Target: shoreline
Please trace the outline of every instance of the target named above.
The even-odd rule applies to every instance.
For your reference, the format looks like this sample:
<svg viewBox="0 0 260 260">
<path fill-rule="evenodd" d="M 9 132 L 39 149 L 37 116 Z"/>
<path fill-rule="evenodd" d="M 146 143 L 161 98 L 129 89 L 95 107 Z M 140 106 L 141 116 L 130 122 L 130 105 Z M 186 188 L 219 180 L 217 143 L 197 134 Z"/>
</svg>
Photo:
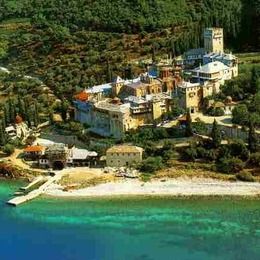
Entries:
<svg viewBox="0 0 260 260">
<path fill-rule="evenodd" d="M 53 184 L 45 191 L 44 196 L 60 198 L 100 198 L 133 197 L 252 197 L 256 198 L 260 197 L 260 183 L 233 182 L 219 181 L 208 179 L 203 179 L 170 179 L 165 181 L 155 180 L 144 183 L 137 180 L 122 180 L 118 182 L 109 182 L 86 188 L 76 190 L 64 191 L 64 187 L 58 184 Z"/>
</svg>

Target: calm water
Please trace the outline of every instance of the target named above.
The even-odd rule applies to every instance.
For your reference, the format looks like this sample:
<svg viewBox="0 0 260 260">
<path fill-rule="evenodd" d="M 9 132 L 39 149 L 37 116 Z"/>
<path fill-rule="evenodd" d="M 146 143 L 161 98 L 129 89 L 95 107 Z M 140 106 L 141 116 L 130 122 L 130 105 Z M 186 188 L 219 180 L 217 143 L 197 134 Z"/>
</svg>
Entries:
<svg viewBox="0 0 260 260">
<path fill-rule="evenodd" d="M 189 199 L 143 199 L 83 200 L 39 199 L 17 208 L 6 206 L 5 201 L 22 183 L 6 182 L 1 181 L 0 186 L 0 198 L 1 202 L 0 213 L 0 259 L 45 259 L 63 260 L 72 259 L 141 259 L 145 260 L 158 259 L 210 259 L 260 259 L 260 200 L 200 199 L 193 200 Z"/>
</svg>

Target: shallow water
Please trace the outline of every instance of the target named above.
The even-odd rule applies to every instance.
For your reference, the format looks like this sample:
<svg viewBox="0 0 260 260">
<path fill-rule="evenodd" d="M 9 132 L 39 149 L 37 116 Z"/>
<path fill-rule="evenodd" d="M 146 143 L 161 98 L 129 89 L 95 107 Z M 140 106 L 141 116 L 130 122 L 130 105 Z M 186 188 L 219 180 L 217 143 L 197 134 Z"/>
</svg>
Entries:
<svg viewBox="0 0 260 260">
<path fill-rule="evenodd" d="M 93 199 L 69 200 L 49 198 L 40 198 L 17 208 L 6 206 L 5 202 L 22 183 L 6 182 L 0 182 L 0 198 L 1 202 L 0 213 L 0 245 L 1 259 L 77 259 L 142 259 L 146 260 L 157 259 L 244 259 L 260 259 L 260 200 L 254 200 L 207 198 L 188 199 L 166 198 Z"/>
</svg>

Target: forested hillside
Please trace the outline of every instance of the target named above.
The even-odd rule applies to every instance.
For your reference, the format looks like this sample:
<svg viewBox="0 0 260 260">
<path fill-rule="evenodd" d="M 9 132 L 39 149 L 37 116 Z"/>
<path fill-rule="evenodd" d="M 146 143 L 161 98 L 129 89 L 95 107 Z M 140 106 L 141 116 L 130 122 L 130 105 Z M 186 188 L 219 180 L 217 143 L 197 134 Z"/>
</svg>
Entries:
<svg viewBox="0 0 260 260">
<path fill-rule="evenodd" d="M 0 66 L 5 66 L 11 71 L 10 75 L 0 71 L 0 108 L 7 109 L 3 105 L 7 99 L 10 104 L 14 104 L 19 108 L 19 98 L 23 97 L 29 112 L 33 118 L 36 102 L 38 106 L 37 110 L 43 115 L 62 108 L 55 104 L 56 97 L 70 99 L 80 89 L 89 87 L 95 84 L 107 82 L 115 75 L 130 77 L 145 69 L 135 65 L 134 61 L 144 58 L 157 58 L 163 54 L 178 55 L 191 48 L 196 48 L 202 46 L 202 32 L 205 27 L 212 26 L 224 27 L 225 35 L 225 46 L 231 50 L 240 52 L 253 51 L 259 51 L 259 20 L 260 0 L 130 0 L 4 0 L 0 0 Z M 24 75 L 38 77 L 38 81 L 27 79 Z M 51 94 L 47 93 L 42 86 L 42 82 L 50 89 Z M 10 114 L 16 114 L 12 110 Z"/>
<path fill-rule="evenodd" d="M 242 44 L 248 47 L 259 47 L 259 26 L 255 25 L 259 24 L 260 0 L 159 0 L 133 0 L 129 1 L 125 0 L 76 0 L 78 1 L 64 0 L 59 1 L 53 0 L 0 0 L 0 20 L 10 19 L 15 17 L 28 18 L 33 18 L 33 23 L 40 23 L 47 19 L 48 22 L 61 25 L 72 30 L 84 29 L 89 30 L 99 31 L 131 33 L 154 32 L 168 27 L 189 26 L 195 27 L 198 31 L 207 26 L 221 26 L 225 28 L 226 36 L 228 37 L 230 45 L 238 48 Z"/>
</svg>

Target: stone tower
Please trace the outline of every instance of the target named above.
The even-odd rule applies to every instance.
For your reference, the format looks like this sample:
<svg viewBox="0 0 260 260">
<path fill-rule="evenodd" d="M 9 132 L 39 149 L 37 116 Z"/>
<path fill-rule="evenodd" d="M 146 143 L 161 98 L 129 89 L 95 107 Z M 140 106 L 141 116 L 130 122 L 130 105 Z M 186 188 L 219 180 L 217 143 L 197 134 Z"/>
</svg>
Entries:
<svg viewBox="0 0 260 260">
<path fill-rule="evenodd" d="M 206 52 L 209 53 L 213 53 L 211 52 L 218 53 L 223 53 L 224 51 L 224 43 L 223 28 L 206 28 L 204 31 L 204 47 Z"/>
<path fill-rule="evenodd" d="M 112 83 L 112 97 L 117 97 L 119 94 L 121 90 L 121 89 L 124 85 L 124 80 L 118 76 L 117 76 Z"/>
</svg>

